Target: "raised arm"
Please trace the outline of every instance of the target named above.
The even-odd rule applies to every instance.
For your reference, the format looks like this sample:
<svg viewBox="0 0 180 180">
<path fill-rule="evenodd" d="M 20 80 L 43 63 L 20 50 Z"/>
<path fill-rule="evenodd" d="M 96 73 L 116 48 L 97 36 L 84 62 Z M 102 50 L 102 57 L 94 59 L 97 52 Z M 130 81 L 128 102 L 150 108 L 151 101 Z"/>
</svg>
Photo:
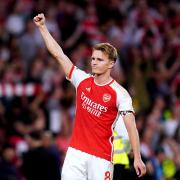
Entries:
<svg viewBox="0 0 180 180">
<path fill-rule="evenodd" d="M 63 70 L 64 71 L 66 76 L 68 76 L 73 65 L 69 58 L 65 55 L 62 49 L 59 45 L 51 35 L 48 30 L 45 24 L 45 19 L 44 14 L 38 14 L 38 15 L 34 17 L 34 22 L 39 29 L 48 50 L 61 66 Z"/>
<path fill-rule="evenodd" d="M 140 148 L 139 137 L 135 122 L 135 118 L 133 113 L 127 113 L 127 114 L 123 116 L 123 118 L 126 128 L 128 132 L 129 137 L 133 151 L 134 157 L 134 167 L 138 176 L 140 177 L 144 175 L 146 172 L 146 168 L 142 160 L 141 161 Z"/>
</svg>

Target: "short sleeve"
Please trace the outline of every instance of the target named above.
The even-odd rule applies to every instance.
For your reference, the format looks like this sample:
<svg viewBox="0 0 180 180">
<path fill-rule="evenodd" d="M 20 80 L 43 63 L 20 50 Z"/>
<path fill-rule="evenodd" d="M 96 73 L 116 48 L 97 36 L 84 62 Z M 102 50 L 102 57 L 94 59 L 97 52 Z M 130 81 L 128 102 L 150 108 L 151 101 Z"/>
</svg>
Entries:
<svg viewBox="0 0 180 180">
<path fill-rule="evenodd" d="M 79 69 L 75 66 L 73 65 L 67 78 L 73 85 L 77 88 L 81 81 L 83 81 L 83 80 L 88 78 L 92 75 L 86 73 L 86 72 L 83 71 Z"/>
<path fill-rule="evenodd" d="M 111 86 L 115 91 L 117 96 L 116 101 L 117 107 L 119 112 L 124 111 L 130 111 L 134 112 L 134 110 L 132 104 L 132 100 L 129 94 L 126 90 L 125 88 L 124 88 L 116 82 L 111 85 Z"/>
<path fill-rule="evenodd" d="M 118 109 L 120 111 L 130 111 L 134 112 L 134 110 L 132 104 L 132 99 L 129 94 L 124 88 L 123 91 L 119 92 L 118 94 L 119 94 L 117 99 L 118 103 L 117 101 Z"/>
</svg>

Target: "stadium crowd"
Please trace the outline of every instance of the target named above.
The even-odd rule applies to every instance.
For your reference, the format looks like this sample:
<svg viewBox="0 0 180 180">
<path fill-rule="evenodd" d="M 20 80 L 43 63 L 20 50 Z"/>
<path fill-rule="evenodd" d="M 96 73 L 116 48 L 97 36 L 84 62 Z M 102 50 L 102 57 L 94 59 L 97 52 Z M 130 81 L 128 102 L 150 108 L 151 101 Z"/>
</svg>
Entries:
<svg viewBox="0 0 180 180">
<path fill-rule="evenodd" d="M 147 174 L 155 180 L 168 179 L 180 179 L 180 3 L 175 0 L 76 0 L 53 0 L 49 1 L 37 0 L 7 0 L 0 2 L 0 179 L 13 180 L 38 179 L 38 173 L 45 173 L 48 165 L 52 164 L 52 174 L 59 174 L 51 180 L 59 179 L 60 172 L 56 168 L 62 165 L 65 153 L 67 149 L 72 130 L 75 106 L 75 90 L 65 77 L 61 70 L 46 49 L 41 36 L 33 22 L 33 17 L 40 12 L 45 13 L 47 26 L 53 36 L 62 47 L 65 52 L 78 67 L 90 72 L 90 63 L 91 47 L 95 44 L 101 42 L 109 42 L 117 48 L 119 53 L 119 58 L 112 75 L 121 85 L 127 88 L 132 97 L 136 114 L 136 121 L 140 136 L 142 154 L 148 167 Z M 37 165 L 36 157 L 41 155 L 44 163 Z M 49 179 L 47 175 L 42 179 Z"/>
</svg>

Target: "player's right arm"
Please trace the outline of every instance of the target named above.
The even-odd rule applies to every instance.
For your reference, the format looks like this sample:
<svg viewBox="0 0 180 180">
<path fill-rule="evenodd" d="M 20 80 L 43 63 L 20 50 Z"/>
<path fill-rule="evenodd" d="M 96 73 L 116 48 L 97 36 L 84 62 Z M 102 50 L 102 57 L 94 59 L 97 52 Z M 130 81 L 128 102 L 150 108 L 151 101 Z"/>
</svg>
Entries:
<svg viewBox="0 0 180 180">
<path fill-rule="evenodd" d="M 48 50 L 61 66 L 63 70 L 64 71 L 66 76 L 68 77 L 69 74 L 73 65 L 69 58 L 65 55 L 62 49 L 59 45 L 51 35 L 48 30 L 45 23 L 45 18 L 43 13 L 41 13 L 34 17 L 34 22 L 39 29 L 40 32 L 43 38 L 45 43 Z"/>
</svg>

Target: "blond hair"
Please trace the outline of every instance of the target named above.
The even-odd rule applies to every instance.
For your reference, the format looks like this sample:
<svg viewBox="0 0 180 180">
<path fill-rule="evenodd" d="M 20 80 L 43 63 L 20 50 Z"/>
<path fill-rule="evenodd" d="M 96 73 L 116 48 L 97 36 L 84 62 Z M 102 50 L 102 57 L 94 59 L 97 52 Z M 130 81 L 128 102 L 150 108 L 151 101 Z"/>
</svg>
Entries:
<svg viewBox="0 0 180 180">
<path fill-rule="evenodd" d="M 108 43 L 98 43 L 100 44 L 96 44 L 93 48 L 93 50 L 97 50 L 101 51 L 107 55 L 109 59 L 116 62 L 118 56 L 117 49 L 115 47 Z"/>
</svg>

